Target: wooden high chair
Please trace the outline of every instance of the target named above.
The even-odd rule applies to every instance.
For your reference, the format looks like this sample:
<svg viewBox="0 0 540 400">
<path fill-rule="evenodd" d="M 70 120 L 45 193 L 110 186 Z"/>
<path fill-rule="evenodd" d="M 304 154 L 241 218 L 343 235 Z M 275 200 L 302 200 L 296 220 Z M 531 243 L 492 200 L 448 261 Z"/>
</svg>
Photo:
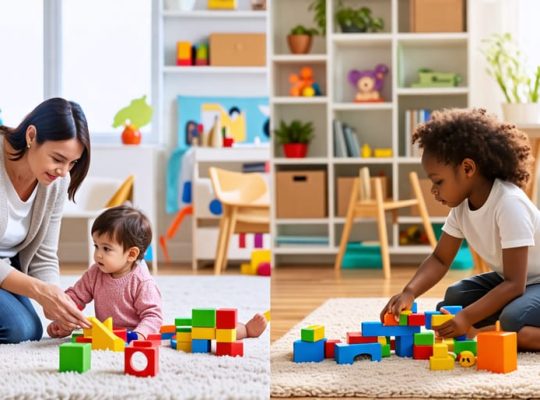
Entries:
<svg viewBox="0 0 540 400">
<path fill-rule="evenodd" d="M 335 270 L 340 269 L 352 227 L 355 218 L 360 217 L 374 217 L 377 221 L 383 268 L 383 272 L 385 279 L 390 278 L 390 259 L 385 211 L 392 211 L 394 221 L 396 221 L 398 209 L 408 207 L 418 207 L 425 231 L 431 246 L 435 248 L 437 242 L 435 236 L 429 217 L 416 172 L 410 172 L 409 177 L 410 181 L 415 197 L 414 199 L 399 200 L 383 199 L 383 179 L 379 177 L 373 178 L 374 196 L 371 193 L 371 179 L 369 175 L 369 169 L 366 167 L 360 168 L 359 179 L 355 179 L 351 194 L 345 223 L 338 252 L 335 263 Z"/>
<path fill-rule="evenodd" d="M 213 188 L 217 198 L 221 202 L 223 211 L 220 224 L 215 263 L 215 274 L 219 274 L 226 268 L 228 247 L 233 233 L 270 233 L 270 206 L 268 184 L 260 173 L 239 173 L 211 167 L 209 172 Z"/>
</svg>

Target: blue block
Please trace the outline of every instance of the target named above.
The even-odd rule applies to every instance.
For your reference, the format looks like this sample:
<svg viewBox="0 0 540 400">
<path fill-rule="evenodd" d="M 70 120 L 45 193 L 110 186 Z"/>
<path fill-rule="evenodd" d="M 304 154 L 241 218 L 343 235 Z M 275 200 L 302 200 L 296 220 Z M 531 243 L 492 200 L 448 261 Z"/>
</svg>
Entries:
<svg viewBox="0 0 540 400">
<path fill-rule="evenodd" d="M 176 336 L 176 332 L 172 332 L 174 333 L 162 333 L 161 335 L 161 339 L 164 340 L 168 340 L 174 338 Z"/>
<path fill-rule="evenodd" d="M 425 316 L 425 325 L 426 329 L 430 330 L 432 329 L 431 320 L 431 316 L 433 315 L 437 315 L 442 314 L 438 311 L 426 311 L 424 312 Z"/>
<path fill-rule="evenodd" d="M 170 344 L 171 342 L 171 348 L 175 349 L 175 351 L 177 347 L 177 343 L 176 339 L 171 339 Z"/>
<path fill-rule="evenodd" d="M 337 343 L 335 346 L 335 359 L 338 364 L 353 364 L 356 357 L 361 355 L 366 354 L 371 356 L 371 361 L 381 361 L 382 357 L 382 345 L 379 343 L 346 344 L 342 343 Z"/>
<path fill-rule="evenodd" d="M 468 340 L 466 335 L 462 335 L 462 336 L 455 337 L 454 339 L 457 341 L 464 341 Z"/>
<path fill-rule="evenodd" d="M 421 328 L 420 326 L 383 326 L 381 322 L 363 322 L 361 325 L 361 331 L 363 336 L 401 336 L 408 335 L 412 336 L 415 332 L 416 333 L 420 332 Z"/>
<path fill-rule="evenodd" d="M 192 353 L 210 353 L 211 351 L 211 340 L 205 339 L 192 339 Z"/>
<path fill-rule="evenodd" d="M 300 340 L 296 340 L 293 345 L 293 361 L 298 363 L 305 362 L 322 362 L 325 358 L 325 343 L 327 339 L 326 338 L 315 342 L 307 342 Z"/>
<path fill-rule="evenodd" d="M 418 307 L 416 302 L 413 302 L 411 309 L 412 313 L 417 313 Z"/>
<path fill-rule="evenodd" d="M 406 335 L 404 336 L 397 336 L 395 339 L 395 354 L 400 357 L 413 357 L 413 353 L 414 337 L 413 335 Z"/>
<path fill-rule="evenodd" d="M 131 341 L 139 339 L 138 338 L 138 336 L 136 332 L 131 331 L 127 331 L 127 343 L 129 344 Z"/>
<path fill-rule="evenodd" d="M 450 314 L 455 315 L 460 311 L 461 311 L 463 307 L 459 305 L 449 305 L 442 307 L 450 313 Z"/>
</svg>

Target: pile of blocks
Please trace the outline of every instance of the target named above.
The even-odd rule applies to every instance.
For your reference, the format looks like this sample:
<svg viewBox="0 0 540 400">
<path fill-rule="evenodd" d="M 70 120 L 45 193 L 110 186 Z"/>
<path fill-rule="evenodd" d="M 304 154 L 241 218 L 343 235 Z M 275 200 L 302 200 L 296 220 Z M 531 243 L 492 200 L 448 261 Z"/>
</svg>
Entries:
<svg viewBox="0 0 540 400">
<path fill-rule="evenodd" d="M 271 276 L 271 250 L 253 250 L 252 253 L 250 263 L 241 263 L 241 273 L 243 274 L 265 276 Z"/>
</svg>

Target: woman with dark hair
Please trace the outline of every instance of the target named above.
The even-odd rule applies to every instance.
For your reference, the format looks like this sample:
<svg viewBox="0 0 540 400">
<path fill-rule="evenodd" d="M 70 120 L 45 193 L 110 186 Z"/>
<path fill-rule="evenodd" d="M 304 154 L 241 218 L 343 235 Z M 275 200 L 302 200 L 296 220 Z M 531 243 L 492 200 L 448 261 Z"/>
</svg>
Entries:
<svg viewBox="0 0 540 400">
<path fill-rule="evenodd" d="M 62 212 L 66 197 L 73 200 L 76 192 L 88 172 L 90 160 L 90 138 L 86 119 L 80 105 L 60 98 L 53 98 L 40 103 L 15 129 L 0 125 L 0 227 L 0 343 L 16 343 L 27 340 L 40 340 L 44 331 L 40 320 L 29 299 L 34 299 L 42 306 L 46 317 L 59 322 L 64 328 L 90 327 L 84 316 L 69 297 L 58 287 L 59 267 L 57 252 Z"/>
</svg>

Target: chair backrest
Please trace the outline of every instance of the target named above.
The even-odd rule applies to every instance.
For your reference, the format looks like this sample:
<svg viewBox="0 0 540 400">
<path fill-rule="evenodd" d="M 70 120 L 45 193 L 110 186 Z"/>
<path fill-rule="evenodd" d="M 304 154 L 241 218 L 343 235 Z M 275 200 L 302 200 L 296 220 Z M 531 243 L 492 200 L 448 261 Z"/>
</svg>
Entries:
<svg viewBox="0 0 540 400">
<path fill-rule="evenodd" d="M 106 177 L 87 177 L 81 185 L 75 196 L 75 203 L 71 201 L 66 202 L 64 209 L 64 215 L 75 215 L 82 212 L 97 211 L 104 209 L 107 205 L 113 196 L 119 189 L 123 183 L 121 179 L 117 179 Z"/>
<path fill-rule="evenodd" d="M 212 184 L 216 197 L 224 204 L 240 206 L 259 206 L 264 207 L 269 206 L 269 195 L 268 184 L 262 175 L 258 173 L 241 173 L 229 171 L 222 169 L 211 167 L 209 171 Z"/>
</svg>

